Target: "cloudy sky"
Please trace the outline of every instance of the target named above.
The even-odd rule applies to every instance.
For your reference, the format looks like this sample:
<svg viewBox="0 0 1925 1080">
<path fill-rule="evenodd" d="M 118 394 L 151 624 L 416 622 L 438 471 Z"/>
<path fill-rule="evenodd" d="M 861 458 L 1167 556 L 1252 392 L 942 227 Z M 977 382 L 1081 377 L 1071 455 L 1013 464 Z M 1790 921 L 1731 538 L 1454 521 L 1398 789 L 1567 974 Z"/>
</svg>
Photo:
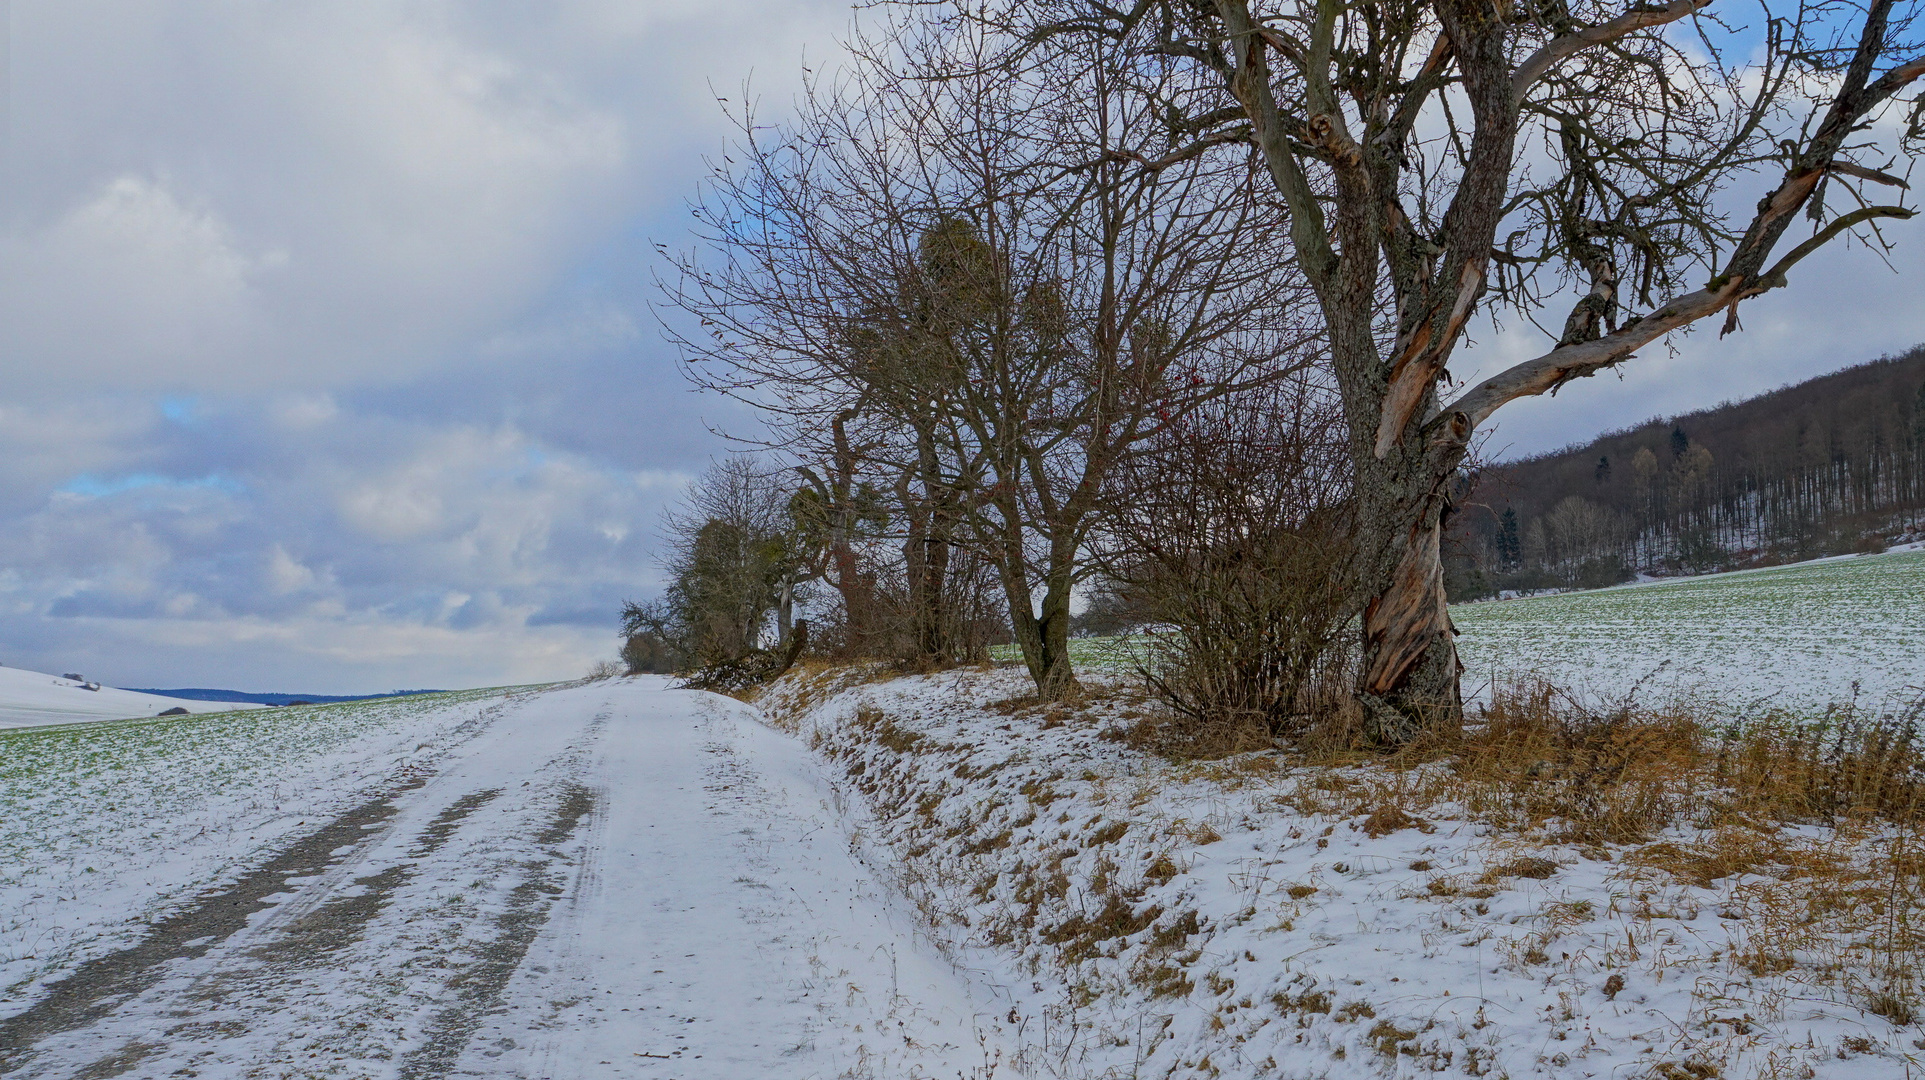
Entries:
<svg viewBox="0 0 1925 1080">
<path fill-rule="evenodd" d="M 565 678 L 612 654 L 619 600 L 653 591 L 659 510 L 724 444 L 708 429 L 744 423 L 725 403 L 688 393 L 649 310 L 653 241 L 681 242 L 685 199 L 727 133 L 715 95 L 738 101 L 745 78 L 778 114 L 807 59 L 830 58 L 850 16 L 847 0 L 392 0 L 12 0 L 0 201 L 0 664 L 87 674 L 113 684 L 352 692 Z M 1698 336 L 1648 354 L 1622 381 L 1606 376 L 1506 412 L 1494 445 L 1520 455 L 1642 419 L 1752 393 L 1925 341 L 1925 309 L 1913 296 L 1924 242 L 1902 249 L 1894 275 L 1863 250 L 1830 252 L 1807 264 L 1805 288 L 1751 305 L 1741 337 Z M 1531 348 L 1529 340 L 1486 333 L 1478 351 L 1488 366 Z"/>
</svg>

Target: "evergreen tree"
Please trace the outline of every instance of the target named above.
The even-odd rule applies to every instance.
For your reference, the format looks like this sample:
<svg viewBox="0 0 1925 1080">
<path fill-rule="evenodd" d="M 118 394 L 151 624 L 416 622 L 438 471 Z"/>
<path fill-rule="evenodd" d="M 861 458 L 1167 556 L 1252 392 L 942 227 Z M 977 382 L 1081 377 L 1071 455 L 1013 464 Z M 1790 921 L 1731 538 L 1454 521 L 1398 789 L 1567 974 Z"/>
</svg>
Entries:
<svg viewBox="0 0 1925 1080">
<path fill-rule="evenodd" d="M 1507 572 L 1517 570 L 1521 563 L 1521 545 L 1517 515 L 1515 509 L 1507 507 L 1501 516 L 1500 528 L 1497 540 L 1498 556 L 1502 568 Z"/>
</svg>

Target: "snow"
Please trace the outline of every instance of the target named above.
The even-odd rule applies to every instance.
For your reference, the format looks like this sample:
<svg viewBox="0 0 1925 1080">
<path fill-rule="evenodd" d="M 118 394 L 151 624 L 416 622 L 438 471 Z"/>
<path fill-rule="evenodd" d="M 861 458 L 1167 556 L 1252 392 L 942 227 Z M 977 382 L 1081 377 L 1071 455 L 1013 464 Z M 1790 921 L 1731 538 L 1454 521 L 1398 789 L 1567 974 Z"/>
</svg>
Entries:
<svg viewBox="0 0 1925 1080">
<path fill-rule="evenodd" d="M 182 707 L 195 714 L 261 707 L 249 704 L 189 701 L 89 684 L 12 667 L 0 667 L 0 729 L 111 719 L 153 716 L 169 708 Z"/>
<path fill-rule="evenodd" d="M 0 1009 L 0 1071 L 36 1079 L 137 1067 L 138 1075 L 552 1076 L 669 1077 L 1012 1077 L 997 1017 L 1009 1008 L 918 938 L 916 915 L 854 857 L 834 793 L 804 747 L 765 725 L 746 705 L 636 679 L 268 713 L 245 735 L 272 763 L 208 762 L 207 745 L 175 731 L 175 752 L 122 753 L 112 780 L 70 797 L 53 769 L 7 775 L 0 797 L 50 830 L 57 859 L 0 886 L 0 911 L 16 913 Z M 329 865 L 273 883 L 238 929 L 186 940 L 145 982 L 110 987 L 98 1012 L 46 1024 L 65 991 L 100 974 L 83 962 L 194 921 L 198 905 L 247 883 L 268 854 L 344 811 L 369 818 Z M 16 733 L 10 749 L 60 736 L 86 745 L 42 752 L 45 764 L 71 770 L 143 734 L 125 724 Z M 77 805 L 107 801 L 152 825 L 145 843 L 121 843 L 75 821 Z M 273 739 L 262 723 L 306 730 L 330 716 L 342 737 L 316 744 Z M 184 769 L 206 792 L 149 799 L 148 783 Z M 0 855 L 12 864 L 29 838 L 11 832 Z M 33 1045 L 30 1055 L 8 1061 L 10 1036 Z"/>
<path fill-rule="evenodd" d="M 1134 712 L 1128 698 L 1052 710 L 1010 704 L 1030 689 L 1019 672 L 995 671 L 873 681 L 832 675 L 792 681 L 765 705 L 841 767 L 841 780 L 872 809 L 864 850 L 925 911 L 951 955 L 1015 997 L 1010 1016 L 1024 1032 L 1015 1063 L 1053 1077 L 1374 1077 L 1439 1072 L 1518 1077 L 1785 1075 L 1913 1076 L 1925 1045 L 1918 1026 L 1898 1027 L 1867 1008 L 1877 972 L 1870 955 L 1882 920 L 1869 919 L 1847 935 L 1805 912 L 1806 883 L 1760 870 L 1700 885 L 1653 868 L 1659 845 L 1694 851 L 1721 838 L 1690 824 L 1659 833 L 1651 846 L 1580 846 L 1494 828 L 1462 806 L 1432 805 L 1373 829 L 1371 815 L 1417 786 L 1422 776 L 1365 766 L 1293 768 L 1266 752 L 1198 766 L 1172 765 L 1103 737 Z M 1885 839 L 1812 832 L 1804 841 L 1831 854 L 1876 850 Z"/>
<path fill-rule="evenodd" d="M 532 952 L 503 1014 L 478 1041 L 515 1040 L 489 1071 L 504 1077 L 834 1077 L 862 1068 L 879 1077 L 972 1076 L 1008 1054 L 994 1014 L 1009 1003 L 972 995 L 968 980 L 917 938 L 914 915 L 852 855 L 832 789 L 804 746 L 765 725 L 752 709 L 713 695 L 665 691 L 612 714 L 597 744 L 594 772 L 604 804 L 586 846 L 598 857 L 586 862 L 570 898 Z M 530 1037 L 540 1024 L 565 1035 Z"/>
<path fill-rule="evenodd" d="M 593 1078 L 996 1078 L 1509 1076 L 1906 1076 L 1917 1071 L 1925 1033 L 1868 1011 L 1864 941 L 1803 917 L 1803 880 L 1758 869 L 1706 884 L 1654 869 L 1648 845 L 1578 845 L 1496 828 L 1469 808 L 1407 798 L 1409 818 L 1375 814 L 1425 779 L 1371 765 L 1295 768 L 1269 752 L 1192 765 L 1167 763 L 1112 737 L 1142 704 L 1119 691 L 1074 708 L 1025 706 L 1020 672 L 976 669 L 915 678 L 844 668 L 787 678 L 753 706 L 644 677 L 313 707 L 0 732 L 0 1071 L 26 1080 L 80 1075 Z M 1717 842 L 1710 830 L 1685 823 L 1650 839 L 1680 848 Z M 1811 828 L 1788 838 L 1850 854 L 1837 835 Z"/>
<path fill-rule="evenodd" d="M 0 731 L 0 1015 L 27 1000 L 49 981 L 140 939 L 152 923 L 255 866 L 293 838 L 360 801 L 370 786 L 394 782 L 501 705 L 502 691 L 490 690 L 334 706 L 264 709 Z"/>
<path fill-rule="evenodd" d="M 1808 717 L 1849 702 L 1876 711 L 1892 711 L 1925 693 L 1925 550 L 1895 550 L 1884 554 L 1836 557 L 1798 564 L 1620 586 L 1607 589 L 1461 605 L 1451 609 L 1470 694 L 1517 676 L 1538 676 L 1599 699 L 1685 697 L 1733 719 L 1775 709 Z"/>
</svg>

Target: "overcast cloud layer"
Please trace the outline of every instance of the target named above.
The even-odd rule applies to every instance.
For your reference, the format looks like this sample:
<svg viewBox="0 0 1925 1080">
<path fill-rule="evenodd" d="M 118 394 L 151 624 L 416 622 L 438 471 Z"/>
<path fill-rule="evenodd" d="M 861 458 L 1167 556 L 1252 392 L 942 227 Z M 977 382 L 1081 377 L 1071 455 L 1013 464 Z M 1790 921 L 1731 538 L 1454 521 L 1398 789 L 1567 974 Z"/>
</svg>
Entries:
<svg viewBox="0 0 1925 1080">
<path fill-rule="evenodd" d="M 774 112 L 788 99 L 806 57 L 831 57 L 850 12 L 833 0 L 572 0 L 550 4 L 288 0 L 257 4 L 161 0 L 14 0 L 0 255 L 0 662 L 124 684 L 349 692 L 569 678 L 613 651 L 617 603 L 654 589 L 657 513 L 722 445 L 708 426 L 745 422 L 722 402 L 688 394 L 648 311 L 651 240 L 680 243 L 683 201 L 727 133 L 713 94 L 734 98 L 749 74 Z M 1684 338 L 1675 357 L 1656 346 L 1626 373 L 1568 386 L 1557 402 L 1509 408 L 1493 444 L 1515 455 L 1556 447 L 1637 420 L 1753 393 L 1925 341 L 1925 309 L 1912 295 L 1925 244 L 1905 234 L 1894 275 L 1863 250 L 1829 250 L 1800 269 L 1801 287 L 1749 305 L 1743 336 Z M 1487 372 L 1534 349 L 1535 334 L 1485 334 L 1471 361 Z"/>
</svg>

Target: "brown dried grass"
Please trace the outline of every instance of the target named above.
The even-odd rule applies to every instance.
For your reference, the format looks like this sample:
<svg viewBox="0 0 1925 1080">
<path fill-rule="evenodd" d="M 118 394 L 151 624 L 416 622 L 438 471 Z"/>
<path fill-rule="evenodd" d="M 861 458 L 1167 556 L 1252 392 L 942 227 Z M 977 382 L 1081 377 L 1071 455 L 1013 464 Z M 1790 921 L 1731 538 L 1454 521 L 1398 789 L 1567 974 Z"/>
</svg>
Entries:
<svg viewBox="0 0 1925 1080">
<path fill-rule="evenodd" d="M 1925 701 L 1896 716 L 1872 717 L 1842 709 L 1814 724 L 1774 716 L 1739 728 L 1712 729 L 1688 701 L 1643 707 L 1630 700 L 1599 707 L 1540 680 L 1499 687 L 1478 719 L 1458 731 L 1434 734 L 1389 756 L 1370 751 L 1357 736 L 1356 718 L 1339 714 L 1284 755 L 1291 764 L 1310 767 L 1284 798 L 1304 812 L 1346 816 L 1373 815 L 1381 823 L 1439 811 L 1484 822 L 1505 832 L 1583 846 L 1642 843 L 1677 824 L 1770 831 L 1780 825 L 1874 821 L 1910 828 L 1925 824 L 1925 747 L 1916 736 Z"/>
</svg>

